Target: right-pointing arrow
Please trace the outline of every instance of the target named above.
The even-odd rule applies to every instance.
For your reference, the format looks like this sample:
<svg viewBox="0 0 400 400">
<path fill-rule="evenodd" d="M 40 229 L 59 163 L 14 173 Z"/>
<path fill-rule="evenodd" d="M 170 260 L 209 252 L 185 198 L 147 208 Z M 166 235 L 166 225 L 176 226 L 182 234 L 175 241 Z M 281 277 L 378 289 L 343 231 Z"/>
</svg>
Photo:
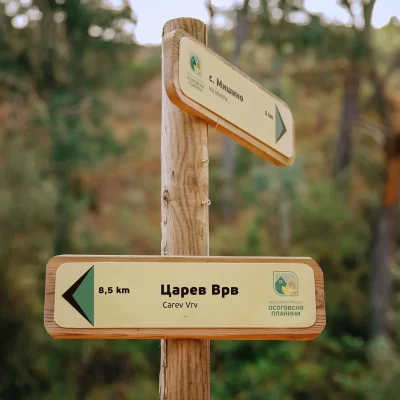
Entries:
<svg viewBox="0 0 400 400">
<path fill-rule="evenodd" d="M 276 104 L 275 120 L 276 122 L 276 143 L 282 138 L 287 131 L 287 129 L 284 123 L 278 108 Z"/>
<path fill-rule="evenodd" d="M 94 325 L 94 265 L 89 270 L 74 283 L 62 296 L 69 304 L 73 307 L 92 325 Z"/>
</svg>

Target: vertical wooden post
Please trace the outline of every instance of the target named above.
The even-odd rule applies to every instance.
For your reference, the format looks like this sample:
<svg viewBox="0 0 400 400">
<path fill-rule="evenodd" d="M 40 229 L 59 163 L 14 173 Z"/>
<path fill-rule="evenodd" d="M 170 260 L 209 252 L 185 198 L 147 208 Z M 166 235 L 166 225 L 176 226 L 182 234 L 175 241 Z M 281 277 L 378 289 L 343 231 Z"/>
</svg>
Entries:
<svg viewBox="0 0 400 400">
<path fill-rule="evenodd" d="M 164 55 L 163 53 L 162 115 L 161 138 L 161 199 L 162 255 L 194 255 L 205 256 L 209 255 L 209 225 L 208 206 L 201 203 L 208 198 L 208 164 L 203 160 L 208 159 L 208 128 L 207 123 L 182 111 L 171 103 L 164 89 Z M 210 360 L 209 341 L 201 340 L 161 340 L 161 359 L 159 391 L 161 400 L 208 400 L 210 396 L 209 364 Z M 163 35 L 178 29 L 184 30 L 206 45 L 206 25 L 199 20 L 188 18 L 178 18 L 167 22 L 163 29 Z"/>
</svg>

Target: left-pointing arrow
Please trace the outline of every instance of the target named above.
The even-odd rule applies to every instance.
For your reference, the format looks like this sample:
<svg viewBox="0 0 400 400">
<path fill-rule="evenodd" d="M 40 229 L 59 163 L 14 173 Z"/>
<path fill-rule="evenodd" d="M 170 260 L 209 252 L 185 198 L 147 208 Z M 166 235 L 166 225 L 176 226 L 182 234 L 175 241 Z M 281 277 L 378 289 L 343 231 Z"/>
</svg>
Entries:
<svg viewBox="0 0 400 400">
<path fill-rule="evenodd" d="M 94 265 L 89 270 L 76 281 L 62 296 L 72 307 L 74 307 L 93 327 L 94 323 Z"/>
</svg>

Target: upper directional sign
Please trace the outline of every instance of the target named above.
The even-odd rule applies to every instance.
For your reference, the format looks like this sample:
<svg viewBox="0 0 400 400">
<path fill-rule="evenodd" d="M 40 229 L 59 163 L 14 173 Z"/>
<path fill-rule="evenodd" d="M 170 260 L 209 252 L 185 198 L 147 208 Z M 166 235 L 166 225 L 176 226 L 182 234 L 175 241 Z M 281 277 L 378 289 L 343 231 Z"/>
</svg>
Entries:
<svg viewBox="0 0 400 400">
<path fill-rule="evenodd" d="M 164 36 L 163 42 L 164 84 L 169 99 L 177 106 L 189 113 L 204 119 L 212 126 L 251 150 L 278 165 L 290 165 L 294 159 L 294 127 L 292 114 L 288 106 L 281 100 L 205 46 L 180 29 Z"/>
<path fill-rule="evenodd" d="M 320 333 L 325 324 L 325 316 L 322 272 L 317 264 L 310 258 L 242 258 L 220 257 L 164 257 L 61 256 L 51 259 L 47 267 L 46 284 L 45 325 L 49 333 L 56 337 L 97 337 L 108 338 L 121 337 L 144 338 L 185 337 L 227 339 L 239 338 L 246 339 L 312 339 Z"/>
</svg>

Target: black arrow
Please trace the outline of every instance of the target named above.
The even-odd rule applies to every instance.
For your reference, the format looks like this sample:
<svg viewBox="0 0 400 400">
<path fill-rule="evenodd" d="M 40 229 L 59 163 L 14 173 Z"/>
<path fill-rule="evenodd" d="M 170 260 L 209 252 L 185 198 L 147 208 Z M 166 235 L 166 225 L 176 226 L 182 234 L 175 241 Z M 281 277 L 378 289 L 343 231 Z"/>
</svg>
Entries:
<svg viewBox="0 0 400 400">
<path fill-rule="evenodd" d="M 93 316 L 94 315 L 90 316 L 93 318 L 90 319 L 87 312 L 85 312 L 74 296 L 78 290 L 82 283 L 88 275 L 93 269 L 93 265 L 89 270 L 76 281 L 62 296 L 65 300 L 85 318 L 92 326 L 94 325 Z M 93 298 L 92 302 L 94 302 L 94 293 L 91 297 Z M 92 307 L 93 307 L 93 303 L 92 303 Z"/>
<path fill-rule="evenodd" d="M 275 119 L 276 121 L 276 143 L 282 138 L 287 131 L 287 129 L 284 123 L 281 115 L 277 106 L 276 107 Z"/>
</svg>

